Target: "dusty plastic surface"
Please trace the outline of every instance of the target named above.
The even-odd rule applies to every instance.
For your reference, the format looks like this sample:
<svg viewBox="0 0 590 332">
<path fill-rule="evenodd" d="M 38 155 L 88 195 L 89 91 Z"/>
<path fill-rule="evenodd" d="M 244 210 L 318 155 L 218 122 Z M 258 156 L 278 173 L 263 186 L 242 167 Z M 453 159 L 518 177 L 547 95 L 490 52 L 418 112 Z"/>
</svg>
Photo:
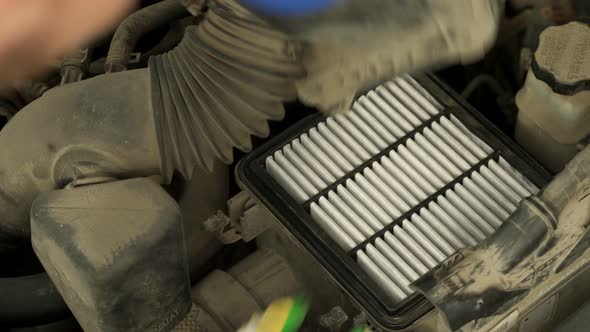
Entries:
<svg viewBox="0 0 590 332">
<path fill-rule="evenodd" d="M 172 329 L 172 332 L 198 332 L 202 331 L 211 332 L 220 332 L 224 331 L 207 312 L 197 305 L 193 304 L 193 306 L 190 311 L 182 322 L 181 322 Z"/>
<path fill-rule="evenodd" d="M 296 100 L 295 79 L 304 76 L 303 66 L 298 62 L 297 49 L 289 38 L 243 8 L 232 0 L 215 0 L 208 3 L 209 8 L 199 25 L 187 28 L 185 35 L 178 47 L 168 53 L 152 57 L 149 64 L 152 93 L 151 97 L 161 156 L 161 168 L 165 181 L 169 182 L 175 169 L 189 180 L 195 167 L 212 170 L 216 159 L 230 165 L 233 161 L 233 148 L 246 152 L 252 149 L 251 136 L 266 137 L 269 133 L 268 120 L 281 120 L 284 115 L 283 102 Z"/>
<path fill-rule="evenodd" d="M 84 331 L 167 331 L 181 321 L 191 308 L 190 288 L 180 211 L 175 201 L 157 184 L 145 178 L 131 180 L 118 181 L 50 192 L 42 195 L 34 203 L 31 210 L 32 243 L 36 253 L 44 267 Z"/>
<path fill-rule="evenodd" d="M 547 28 L 540 37 L 540 44 L 524 85 L 517 95 L 516 100 L 519 111 L 515 135 L 518 142 L 522 145 L 551 171 L 558 172 L 577 152 L 576 145 L 590 134 L 590 76 L 590 27 L 586 24 L 574 22 L 562 26 Z"/>
<path fill-rule="evenodd" d="M 50 90 L 19 112 L 0 132 L 0 221 L 0 252 L 10 252 L 29 242 L 30 232 L 29 214 L 32 201 L 41 193 L 60 188 L 76 179 L 100 176 L 123 178 L 159 174 L 159 153 L 151 108 L 147 95 L 149 83 L 148 73 L 145 69 L 100 76 Z"/>
<path fill-rule="evenodd" d="M 296 295 L 301 291 L 301 287 L 286 261 L 271 250 L 260 249 L 227 271 L 214 270 L 195 286 L 191 291 L 192 297 L 196 304 L 205 310 L 224 331 L 234 331 L 248 321 L 256 311 L 261 311 L 275 300 L 282 297 Z"/>
</svg>

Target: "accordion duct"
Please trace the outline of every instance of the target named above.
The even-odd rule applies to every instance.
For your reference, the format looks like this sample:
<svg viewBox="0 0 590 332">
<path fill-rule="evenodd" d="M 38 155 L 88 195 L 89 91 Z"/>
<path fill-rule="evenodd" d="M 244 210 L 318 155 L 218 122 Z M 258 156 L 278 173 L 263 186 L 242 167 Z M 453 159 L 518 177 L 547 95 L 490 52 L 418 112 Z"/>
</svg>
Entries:
<svg viewBox="0 0 590 332">
<path fill-rule="evenodd" d="M 238 5 L 232 0 L 212 1 L 203 20 L 199 25 L 188 28 L 184 38 L 178 47 L 167 53 L 150 59 L 149 68 L 151 83 L 151 96 L 161 155 L 162 176 L 169 181 L 176 170 L 189 179 L 195 166 L 211 170 L 216 160 L 226 163 L 233 162 L 233 148 L 246 152 L 252 149 L 251 136 L 266 137 L 269 133 L 268 120 L 281 120 L 284 115 L 283 103 L 297 98 L 294 82 L 304 76 L 303 66 L 298 62 L 298 45 Z"/>
</svg>

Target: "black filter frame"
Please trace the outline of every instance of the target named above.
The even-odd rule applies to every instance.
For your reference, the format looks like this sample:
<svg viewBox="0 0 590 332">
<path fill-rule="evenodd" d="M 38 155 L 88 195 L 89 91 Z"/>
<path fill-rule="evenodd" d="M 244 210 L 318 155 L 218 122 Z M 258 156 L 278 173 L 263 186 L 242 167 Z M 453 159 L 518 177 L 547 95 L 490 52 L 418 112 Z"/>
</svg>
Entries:
<svg viewBox="0 0 590 332">
<path fill-rule="evenodd" d="M 254 195 L 280 222 L 281 226 L 295 237 L 363 311 L 369 316 L 371 322 L 381 329 L 391 331 L 406 328 L 434 307 L 422 295 L 415 293 L 399 303 L 395 303 L 383 294 L 379 287 L 358 264 L 355 259 L 356 252 L 367 244 L 368 240 L 348 252 L 341 248 L 312 218 L 309 212 L 309 204 L 320 196 L 344 181 L 342 178 L 303 204 L 297 203 L 286 190 L 279 185 L 265 169 L 265 159 L 325 119 L 324 115 L 317 113 L 305 118 L 273 138 L 240 161 L 236 169 L 236 179 L 240 187 Z M 441 114 L 435 116 L 387 148 L 346 175 L 344 179 L 348 179 L 359 171 L 409 139 L 442 116 L 451 114 L 458 118 L 469 130 L 492 148 L 495 152 L 461 176 L 397 219 L 388 226 L 369 239 L 373 239 L 417 211 L 426 204 L 480 167 L 483 163 L 501 156 L 540 189 L 551 180 L 551 175 L 519 146 L 505 135 L 450 88 L 433 75 L 417 75 L 412 77 L 425 88 L 443 107 Z"/>
</svg>

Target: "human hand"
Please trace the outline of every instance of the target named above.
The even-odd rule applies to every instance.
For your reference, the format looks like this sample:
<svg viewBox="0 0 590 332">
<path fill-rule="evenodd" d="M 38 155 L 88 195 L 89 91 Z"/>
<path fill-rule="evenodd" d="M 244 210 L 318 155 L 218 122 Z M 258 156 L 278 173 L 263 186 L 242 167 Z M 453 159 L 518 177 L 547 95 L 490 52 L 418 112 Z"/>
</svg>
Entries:
<svg viewBox="0 0 590 332">
<path fill-rule="evenodd" d="M 30 78 L 41 72 L 70 51 L 89 42 L 105 33 L 120 21 L 135 4 L 135 0 L 0 0 L 0 87 L 12 85 L 16 81 Z"/>
</svg>

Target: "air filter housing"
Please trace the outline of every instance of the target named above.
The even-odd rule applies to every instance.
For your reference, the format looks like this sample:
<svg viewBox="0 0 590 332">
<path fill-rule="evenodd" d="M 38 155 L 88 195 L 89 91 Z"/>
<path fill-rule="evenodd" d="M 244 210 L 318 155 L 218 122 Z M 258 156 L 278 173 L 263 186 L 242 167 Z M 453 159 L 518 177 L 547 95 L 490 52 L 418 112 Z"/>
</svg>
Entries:
<svg viewBox="0 0 590 332">
<path fill-rule="evenodd" d="M 475 245 L 495 231 L 515 209 L 522 198 L 535 194 L 549 179 L 547 173 L 489 123 L 434 78 L 404 76 L 388 81 L 357 99 L 350 112 L 326 118 L 319 114 L 308 117 L 245 158 L 238 168 L 238 179 L 245 188 L 253 193 L 308 250 L 354 299 L 380 328 L 390 330 L 406 327 L 432 307 L 411 289 L 410 284 L 442 262 L 458 249 Z"/>
</svg>

